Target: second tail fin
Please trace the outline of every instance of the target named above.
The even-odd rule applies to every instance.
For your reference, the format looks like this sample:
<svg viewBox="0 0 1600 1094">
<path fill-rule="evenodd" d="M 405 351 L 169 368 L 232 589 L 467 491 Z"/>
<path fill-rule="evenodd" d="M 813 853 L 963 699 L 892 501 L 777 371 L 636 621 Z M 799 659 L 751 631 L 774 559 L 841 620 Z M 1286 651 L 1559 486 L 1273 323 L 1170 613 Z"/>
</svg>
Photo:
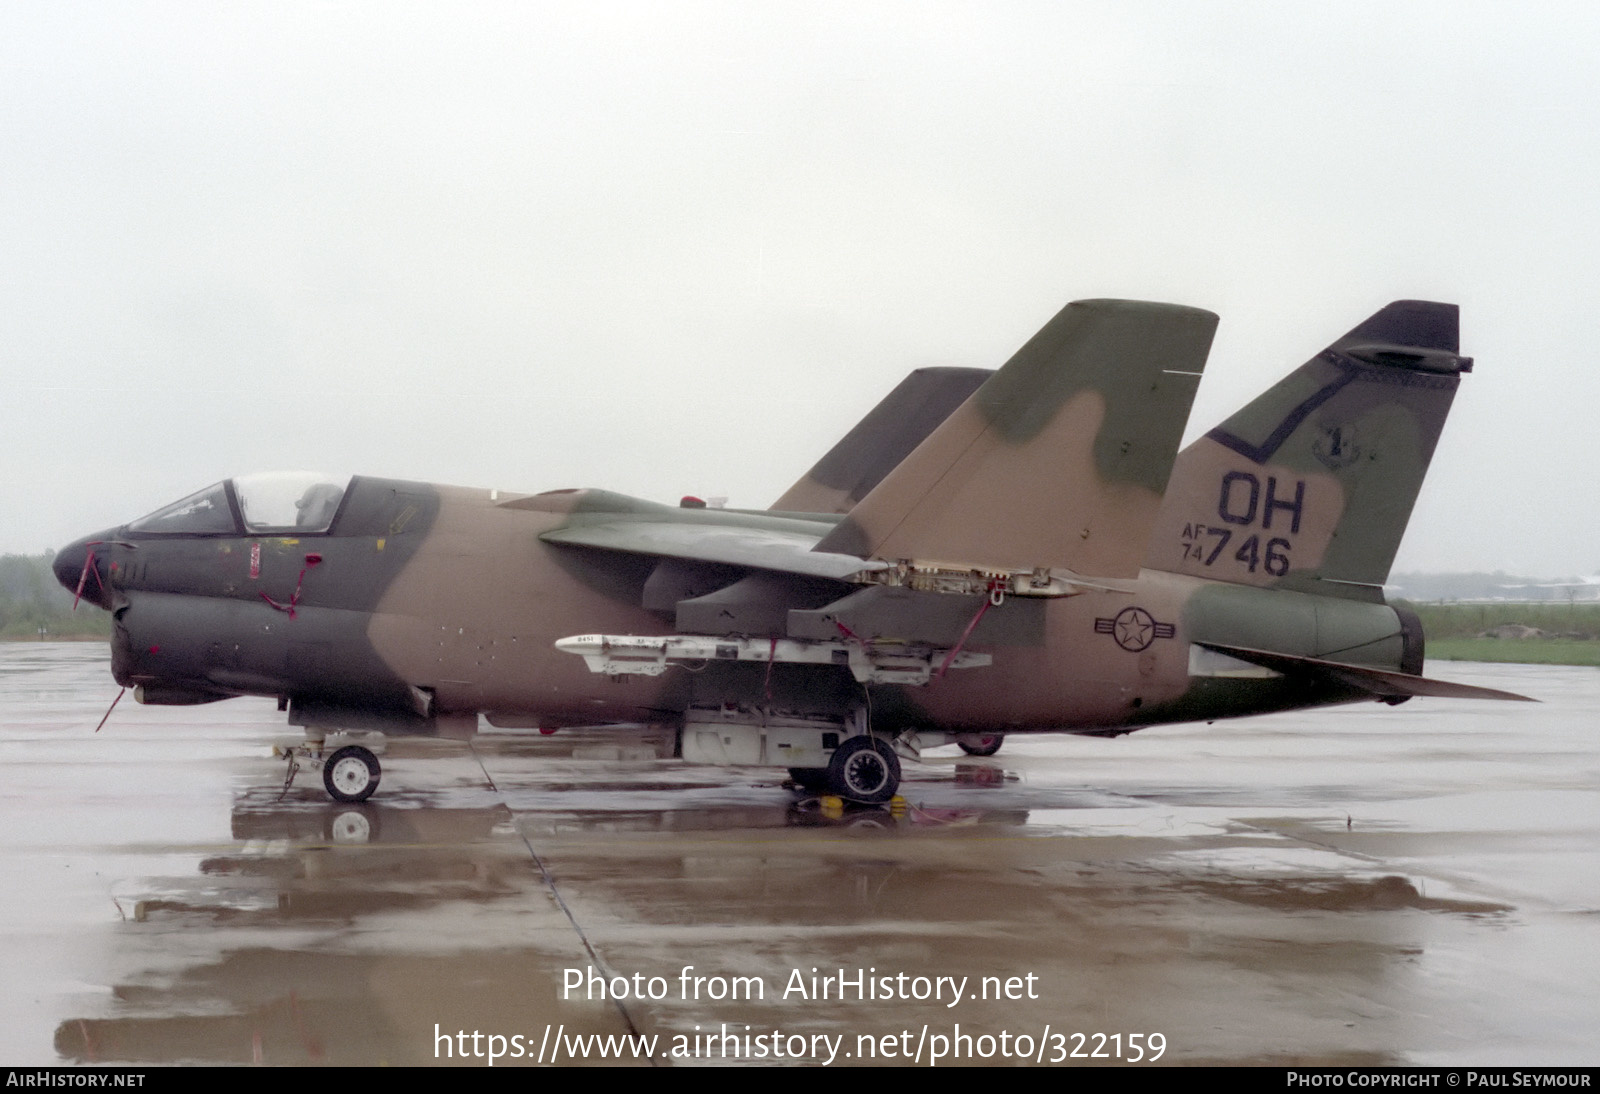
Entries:
<svg viewBox="0 0 1600 1094">
<path fill-rule="evenodd" d="M 1401 300 L 1380 310 L 1178 455 L 1145 561 L 1149 568 L 1250 585 L 1270 585 L 1366 599 L 1379 598 L 1463 372 L 1470 371 L 1472 361 L 1458 355 L 1458 313 L 1455 305 Z"/>
<path fill-rule="evenodd" d="M 820 513 L 846 513 L 863 498 L 963 402 L 994 373 L 991 369 L 932 367 L 913 371 L 838 443 L 802 478 L 771 506 L 772 510 Z"/>
</svg>

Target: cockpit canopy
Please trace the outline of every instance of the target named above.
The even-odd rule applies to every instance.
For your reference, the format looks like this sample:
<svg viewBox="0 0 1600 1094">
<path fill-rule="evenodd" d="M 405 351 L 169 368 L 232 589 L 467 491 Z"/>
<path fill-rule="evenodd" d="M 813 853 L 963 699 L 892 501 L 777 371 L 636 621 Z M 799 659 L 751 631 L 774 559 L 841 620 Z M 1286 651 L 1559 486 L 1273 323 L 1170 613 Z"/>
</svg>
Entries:
<svg viewBox="0 0 1600 1094">
<path fill-rule="evenodd" d="M 130 534 L 310 534 L 328 531 L 351 477 L 339 477 L 313 472 L 272 472 L 244 476 L 220 482 L 162 508 L 128 525 Z"/>
</svg>

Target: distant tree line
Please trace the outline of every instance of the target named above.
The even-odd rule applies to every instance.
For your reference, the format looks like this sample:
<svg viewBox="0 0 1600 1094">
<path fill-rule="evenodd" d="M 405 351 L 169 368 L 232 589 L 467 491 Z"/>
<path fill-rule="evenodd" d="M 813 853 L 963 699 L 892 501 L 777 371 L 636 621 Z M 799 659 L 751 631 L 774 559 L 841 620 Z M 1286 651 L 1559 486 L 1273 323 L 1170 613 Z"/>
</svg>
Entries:
<svg viewBox="0 0 1600 1094">
<path fill-rule="evenodd" d="M 1395 573 L 1389 578 L 1386 590 L 1390 599 L 1397 597 L 1416 602 L 1434 602 L 1498 600 L 1568 602 L 1595 599 L 1600 587 L 1585 586 L 1578 577 L 1536 577 L 1496 571 L 1461 573 Z"/>
<path fill-rule="evenodd" d="M 110 619 L 107 613 L 92 604 L 83 604 L 73 611 L 73 594 L 58 584 L 51 568 L 53 551 L 40 555 L 0 555 L 0 640 L 102 637 L 110 634 Z"/>
</svg>

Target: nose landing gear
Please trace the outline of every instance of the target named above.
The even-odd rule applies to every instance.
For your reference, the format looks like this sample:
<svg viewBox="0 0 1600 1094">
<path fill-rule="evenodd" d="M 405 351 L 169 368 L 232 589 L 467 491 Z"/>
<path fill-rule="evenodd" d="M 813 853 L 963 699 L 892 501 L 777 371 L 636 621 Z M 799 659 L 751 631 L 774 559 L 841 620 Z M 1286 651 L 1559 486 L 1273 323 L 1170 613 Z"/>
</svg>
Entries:
<svg viewBox="0 0 1600 1094">
<path fill-rule="evenodd" d="M 325 736 L 308 736 L 304 744 L 275 748 L 274 752 L 286 758 L 287 767 L 281 798 L 286 795 L 299 771 L 305 767 L 322 769 L 324 788 L 334 800 L 343 803 L 358 803 L 366 801 L 377 790 L 381 777 L 381 767 L 374 751 L 359 745 L 343 745 L 329 754 L 325 753 Z"/>
</svg>

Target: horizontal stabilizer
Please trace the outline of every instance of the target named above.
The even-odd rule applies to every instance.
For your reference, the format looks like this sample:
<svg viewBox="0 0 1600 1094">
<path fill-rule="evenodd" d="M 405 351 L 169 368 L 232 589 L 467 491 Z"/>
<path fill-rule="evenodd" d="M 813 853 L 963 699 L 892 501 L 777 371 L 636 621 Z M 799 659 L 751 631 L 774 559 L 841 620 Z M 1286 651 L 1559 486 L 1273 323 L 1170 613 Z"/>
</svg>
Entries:
<svg viewBox="0 0 1600 1094">
<path fill-rule="evenodd" d="M 1290 676 L 1307 676 L 1356 688 L 1368 692 L 1378 699 L 1397 701 L 1415 696 L 1536 702 L 1529 697 L 1499 690 L 1432 679 L 1395 671 L 1220 644 L 1202 643 L 1205 648 Z"/>
</svg>

